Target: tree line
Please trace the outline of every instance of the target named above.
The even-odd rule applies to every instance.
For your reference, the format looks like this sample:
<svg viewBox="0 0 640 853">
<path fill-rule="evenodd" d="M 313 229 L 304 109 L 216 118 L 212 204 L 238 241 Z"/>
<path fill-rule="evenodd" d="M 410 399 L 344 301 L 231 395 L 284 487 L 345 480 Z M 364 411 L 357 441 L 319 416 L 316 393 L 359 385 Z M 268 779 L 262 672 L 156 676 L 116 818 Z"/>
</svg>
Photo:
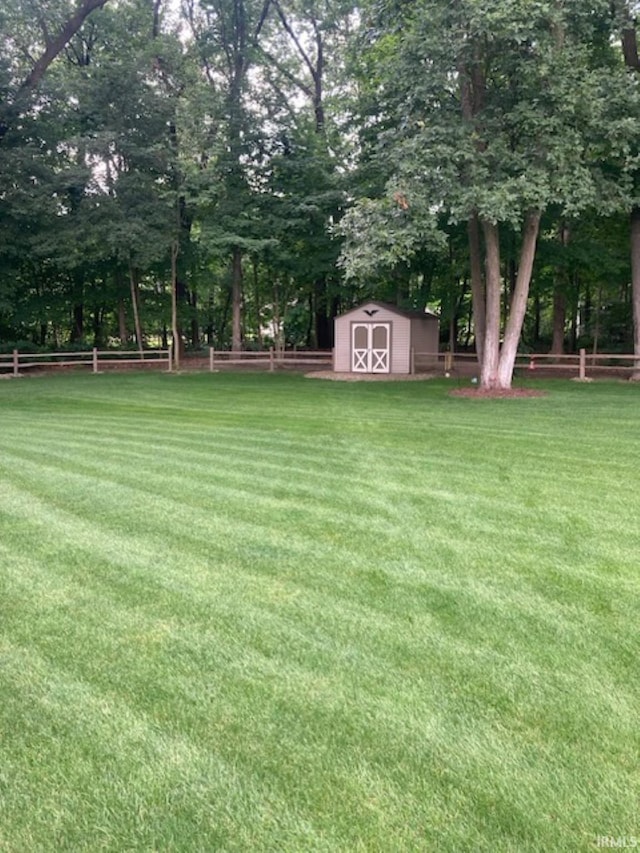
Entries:
<svg viewBox="0 0 640 853">
<path fill-rule="evenodd" d="M 0 13 L 4 50 L 0 60 L 0 347 L 146 346 L 174 341 L 179 358 L 186 349 L 279 346 L 330 348 L 334 316 L 368 297 L 441 312 L 443 347 L 477 349 L 484 386 L 509 386 L 517 347 L 558 353 L 581 346 L 596 350 L 637 352 L 640 376 L 640 196 L 638 3 L 627 0 L 368 0 L 82 0 L 6 1 Z"/>
</svg>

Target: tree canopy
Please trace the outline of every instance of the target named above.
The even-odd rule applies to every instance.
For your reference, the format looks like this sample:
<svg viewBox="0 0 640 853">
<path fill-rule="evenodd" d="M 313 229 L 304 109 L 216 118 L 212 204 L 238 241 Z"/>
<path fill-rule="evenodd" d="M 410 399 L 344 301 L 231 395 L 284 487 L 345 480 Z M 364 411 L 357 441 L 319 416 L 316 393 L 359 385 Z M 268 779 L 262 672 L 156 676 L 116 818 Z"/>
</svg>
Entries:
<svg viewBox="0 0 640 853">
<path fill-rule="evenodd" d="M 638 3 L 621 0 L 424 0 L 420 3 L 295 0 L 186 0 L 180 6 L 161 0 L 56 0 L 44 6 L 31 0 L 9 0 L 0 12 L 4 49 L 0 64 L 0 346 L 116 345 L 174 340 L 178 348 L 280 345 L 331 347 L 333 315 L 367 297 L 441 311 L 445 347 L 477 347 L 485 386 L 509 386 L 517 348 L 588 346 L 621 350 L 640 349 L 640 153 L 637 139 L 640 105 L 637 38 Z"/>
</svg>

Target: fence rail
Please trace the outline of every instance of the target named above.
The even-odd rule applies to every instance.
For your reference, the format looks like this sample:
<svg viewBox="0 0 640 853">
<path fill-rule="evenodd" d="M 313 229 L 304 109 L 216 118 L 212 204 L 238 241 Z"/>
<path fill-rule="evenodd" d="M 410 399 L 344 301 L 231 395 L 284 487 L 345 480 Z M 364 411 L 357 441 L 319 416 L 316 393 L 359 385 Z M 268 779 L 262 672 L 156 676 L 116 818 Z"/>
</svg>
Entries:
<svg viewBox="0 0 640 853">
<path fill-rule="evenodd" d="M 213 371 L 221 366 L 230 365 L 248 365 L 246 363 L 267 365 L 271 372 L 280 367 L 287 365 L 294 366 L 314 365 L 321 366 L 331 366 L 333 362 L 333 355 L 331 351 L 304 351 L 271 349 L 267 351 L 241 351 L 215 350 L 209 347 L 209 369 Z"/>
<path fill-rule="evenodd" d="M 103 368 L 121 365 L 152 365 L 164 366 L 166 370 L 171 371 L 172 367 L 171 349 L 134 351 L 99 350 L 95 347 L 92 351 L 74 352 L 35 353 L 22 353 L 15 349 L 11 354 L 0 354 L 0 373 L 10 373 L 17 377 L 25 370 L 36 368 L 67 367 L 85 366 L 90 367 L 93 373 L 99 373 Z"/>
<path fill-rule="evenodd" d="M 582 348 L 577 354 L 519 353 L 516 357 L 516 368 L 529 370 L 533 375 L 537 371 L 567 371 L 576 373 L 577 378 L 584 380 L 588 378 L 588 373 L 602 372 L 625 375 L 632 373 L 640 362 L 639 358 L 632 354 L 606 353 L 589 353 Z M 476 353 L 418 353 L 414 354 L 414 363 L 418 367 L 428 361 L 436 365 L 445 372 L 451 372 L 463 367 L 479 369 Z"/>
<path fill-rule="evenodd" d="M 92 351 L 44 353 L 23 353 L 16 350 L 9 354 L 0 354 L 0 373 L 11 374 L 16 377 L 25 371 L 35 368 L 45 369 L 55 367 L 89 367 L 93 373 L 98 373 L 105 369 L 120 366 L 141 366 L 156 365 L 172 372 L 176 365 L 171 346 L 167 349 L 135 351 L 100 350 L 95 347 Z M 332 351 L 304 351 L 271 349 L 267 351 L 241 351 L 215 350 L 209 347 L 204 357 L 202 366 L 208 365 L 211 372 L 225 366 L 253 365 L 266 367 L 273 372 L 277 367 L 305 365 L 332 366 Z M 195 359 L 188 357 L 184 359 L 185 366 L 192 367 Z"/>
<path fill-rule="evenodd" d="M 135 351 L 101 350 L 95 349 L 83 352 L 23 353 L 16 350 L 9 354 L 0 354 L 0 373 L 20 376 L 22 372 L 35 368 L 70 367 L 89 367 L 93 373 L 120 366 L 159 366 L 170 372 L 176 367 L 171 346 L 167 349 Z M 588 373 L 631 374 L 640 360 L 632 354 L 604 353 L 591 354 L 582 349 L 577 354 L 555 355 L 547 353 L 519 353 L 516 358 L 516 367 L 533 373 L 559 370 L 575 372 L 577 377 L 584 380 Z M 215 350 L 211 346 L 199 360 L 199 366 L 212 372 L 228 366 L 262 366 L 272 372 L 281 367 L 312 366 L 331 368 L 334 354 L 330 351 L 304 351 L 271 349 L 267 351 L 243 351 Z M 448 372 L 479 369 L 475 353 L 425 352 L 411 352 L 411 372 L 428 370 Z M 195 364 L 191 357 L 183 361 L 190 368 Z"/>
</svg>

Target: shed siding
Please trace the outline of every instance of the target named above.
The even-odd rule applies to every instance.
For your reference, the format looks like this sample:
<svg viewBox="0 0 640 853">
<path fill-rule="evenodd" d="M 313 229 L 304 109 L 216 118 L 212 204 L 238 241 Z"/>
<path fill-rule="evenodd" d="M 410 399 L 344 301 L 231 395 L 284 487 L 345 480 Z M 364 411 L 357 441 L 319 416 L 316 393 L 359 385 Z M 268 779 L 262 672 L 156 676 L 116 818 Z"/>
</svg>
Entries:
<svg viewBox="0 0 640 853">
<path fill-rule="evenodd" d="M 399 315 L 394 312 L 371 303 L 367 303 L 335 319 L 334 371 L 339 372 L 351 372 L 351 330 L 353 322 L 377 322 L 390 324 L 390 373 L 408 373 L 410 368 L 410 345 L 411 323 L 410 319 Z M 376 312 L 371 316 L 367 314 L 367 310 Z"/>
<path fill-rule="evenodd" d="M 432 315 L 413 317 L 398 313 L 378 303 L 369 302 L 362 305 L 335 319 L 334 371 L 339 372 L 350 372 L 352 368 L 352 326 L 354 322 L 372 323 L 370 322 L 390 323 L 390 373 L 409 373 L 411 368 L 411 351 L 437 353 L 439 342 L 438 332 L 439 326 L 438 318 Z"/>
<path fill-rule="evenodd" d="M 337 372 L 349 372 L 351 368 L 350 363 L 351 354 L 350 333 L 350 321 L 344 317 L 335 319 L 334 361 L 334 370 Z"/>
<path fill-rule="evenodd" d="M 405 374 L 410 372 L 411 325 L 411 319 L 396 315 L 393 319 L 393 324 L 391 334 L 391 363 L 390 372 L 395 373 L 401 373 Z"/>
<path fill-rule="evenodd" d="M 425 353 L 437 354 L 439 345 L 439 324 L 437 318 L 430 317 L 412 319 L 411 324 L 412 328 L 411 332 L 412 346 L 416 354 Z M 437 363 L 437 356 L 435 355 L 430 359 L 420 359 L 421 364 Z"/>
</svg>

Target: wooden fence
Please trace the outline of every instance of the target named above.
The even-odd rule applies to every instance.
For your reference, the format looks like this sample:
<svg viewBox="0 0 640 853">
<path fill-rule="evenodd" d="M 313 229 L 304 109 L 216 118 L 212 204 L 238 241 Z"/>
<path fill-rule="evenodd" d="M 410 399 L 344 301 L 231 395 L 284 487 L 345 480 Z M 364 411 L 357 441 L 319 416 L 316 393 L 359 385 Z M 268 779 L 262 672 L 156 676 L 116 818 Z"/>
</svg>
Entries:
<svg viewBox="0 0 640 853">
<path fill-rule="evenodd" d="M 213 371 L 228 366 L 240 366 L 259 365 L 268 368 L 271 373 L 278 367 L 315 366 L 330 368 L 333 362 L 333 355 L 331 351 L 306 351 L 271 349 L 267 351 L 243 351 L 237 352 L 217 350 L 209 347 L 208 354 L 209 371 Z"/>
<path fill-rule="evenodd" d="M 46 369 L 54 368 L 89 367 L 93 373 L 99 373 L 102 369 L 123 366 L 159 366 L 171 372 L 172 366 L 171 349 L 134 351 L 102 350 L 95 348 L 91 351 L 77 352 L 35 353 L 21 353 L 16 349 L 10 354 L 0 354 L 0 373 L 11 373 L 16 377 L 25 371 L 29 371 L 35 368 Z"/>
<path fill-rule="evenodd" d="M 585 349 L 580 349 L 578 354 L 557 355 L 546 353 L 519 353 L 516 358 L 516 368 L 527 370 L 532 376 L 549 371 L 559 371 L 575 374 L 575 377 L 583 381 L 591 378 L 591 374 L 627 375 L 632 373 L 640 359 L 632 354 L 604 353 L 589 354 Z M 414 353 L 412 357 L 414 370 L 428 363 L 432 365 L 437 364 L 437 371 L 450 372 L 480 370 L 475 353 L 446 353 Z"/>
<path fill-rule="evenodd" d="M 100 350 L 96 348 L 84 352 L 50 353 L 20 353 L 17 349 L 9 354 L 0 354 L 0 373 L 18 376 L 35 368 L 46 369 L 54 368 L 87 367 L 94 373 L 123 366 L 130 367 L 158 367 L 170 372 L 176 368 L 172 348 L 137 351 Z M 229 367 L 258 367 L 272 372 L 279 368 L 313 366 L 331 369 L 333 361 L 332 351 L 310 351 L 280 350 L 231 352 L 208 348 L 200 358 L 190 356 L 183 359 L 182 364 L 186 369 L 207 369 L 212 372 Z M 545 353 L 517 354 L 516 368 L 526 370 L 533 376 L 551 371 L 562 371 L 574 374 L 579 379 L 585 380 L 593 374 L 628 375 L 633 371 L 638 360 L 634 355 L 606 353 L 591 354 L 582 348 L 578 354 L 556 355 Z M 479 370 L 476 355 L 472 353 L 426 353 L 411 351 L 411 372 L 471 372 Z"/>
<path fill-rule="evenodd" d="M 94 374 L 120 366 L 135 367 L 157 366 L 171 372 L 175 367 L 172 348 L 167 349 L 135 351 L 101 350 L 95 349 L 83 352 L 41 353 L 22 353 L 16 350 L 9 354 L 0 354 L 0 373 L 11 374 L 16 377 L 35 368 L 46 369 L 57 368 L 88 367 Z M 297 351 L 293 350 L 245 351 L 236 352 L 208 349 L 204 358 L 185 357 L 181 365 L 188 369 L 203 367 L 213 372 L 226 366 L 265 367 L 272 372 L 279 367 L 314 366 L 331 368 L 332 362 L 332 351 Z"/>
</svg>

